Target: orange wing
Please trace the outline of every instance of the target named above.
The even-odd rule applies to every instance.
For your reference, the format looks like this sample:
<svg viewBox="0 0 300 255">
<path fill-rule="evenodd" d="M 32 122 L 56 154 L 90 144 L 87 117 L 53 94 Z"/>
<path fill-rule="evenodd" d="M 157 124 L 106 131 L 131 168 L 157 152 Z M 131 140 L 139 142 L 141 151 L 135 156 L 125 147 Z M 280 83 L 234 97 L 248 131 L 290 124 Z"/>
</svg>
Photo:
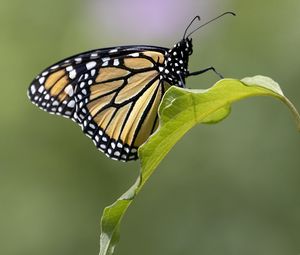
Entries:
<svg viewBox="0 0 300 255">
<path fill-rule="evenodd" d="M 71 118 L 81 126 L 85 134 L 91 138 L 99 150 L 103 151 L 108 157 L 125 161 L 138 159 L 137 150 L 148 138 L 154 132 L 158 125 L 157 112 L 159 104 L 166 89 L 169 85 L 162 81 L 160 71 L 164 64 L 165 49 L 146 46 L 128 46 L 95 50 L 77 55 L 61 61 L 43 71 L 31 84 L 28 90 L 28 95 L 32 102 L 45 111 Z"/>
</svg>

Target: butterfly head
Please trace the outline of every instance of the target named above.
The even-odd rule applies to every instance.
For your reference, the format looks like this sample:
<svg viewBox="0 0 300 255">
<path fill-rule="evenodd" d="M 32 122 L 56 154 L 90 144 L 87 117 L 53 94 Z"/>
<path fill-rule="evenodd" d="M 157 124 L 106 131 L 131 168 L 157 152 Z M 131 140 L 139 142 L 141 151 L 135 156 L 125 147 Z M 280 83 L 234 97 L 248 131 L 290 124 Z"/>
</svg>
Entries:
<svg viewBox="0 0 300 255">
<path fill-rule="evenodd" d="M 190 32 L 189 31 L 192 24 L 196 21 L 200 21 L 200 17 L 196 16 L 189 24 L 185 30 L 183 35 L 183 39 L 176 44 L 166 53 L 165 58 L 164 66 L 161 71 L 161 77 L 166 81 L 172 85 L 175 85 L 181 87 L 185 87 L 185 78 L 189 75 L 188 68 L 188 64 L 189 56 L 193 53 L 193 49 L 192 40 L 190 37 L 192 34 L 201 28 L 225 15 L 229 14 L 235 16 L 235 13 L 231 12 L 224 12 L 224 13 L 210 20 L 199 26 Z"/>
</svg>

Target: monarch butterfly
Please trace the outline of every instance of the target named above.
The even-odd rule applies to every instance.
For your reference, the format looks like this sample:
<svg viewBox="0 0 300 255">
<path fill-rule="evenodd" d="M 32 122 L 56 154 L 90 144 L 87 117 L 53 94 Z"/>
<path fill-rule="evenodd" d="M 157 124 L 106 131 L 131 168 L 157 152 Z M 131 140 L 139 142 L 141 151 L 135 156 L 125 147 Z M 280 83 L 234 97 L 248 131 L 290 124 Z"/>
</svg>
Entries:
<svg viewBox="0 0 300 255">
<path fill-rule="evenodd" d="M 212 70 L 222 78 L 220 74 L 212 67 L 193 73 L 188 71 L 188 63 L 189 57 L 192 53 L 192 43 L 191 34 L 208 23 L 226 14 L 236 15 L 231 12 L 226 12 L 205 23 L 187 35 L 188 30 L 194 21 L 201 18 L 197 15 L 187 27 L 184 33 L 183 39 L 176 44 L 170 49 L 161 47 L 140 45 L 134 46 L 123 46 L 98 49 L 78 54 L 63 60 L 47 68 L 33 80 L 28 90 L 28 96 L 32 102 L 42 109 L 50 113 L 70 118 L 81 126 L 84 133 L 91 138 L 98 149 L 113 159 L 125 161 L 136 160 L 138 157 L 137 150 L 158 127 L 158 119 L 157 110 L 165 91 L 171 86 L 185 87 L 185 78 Z"/>
</svg>

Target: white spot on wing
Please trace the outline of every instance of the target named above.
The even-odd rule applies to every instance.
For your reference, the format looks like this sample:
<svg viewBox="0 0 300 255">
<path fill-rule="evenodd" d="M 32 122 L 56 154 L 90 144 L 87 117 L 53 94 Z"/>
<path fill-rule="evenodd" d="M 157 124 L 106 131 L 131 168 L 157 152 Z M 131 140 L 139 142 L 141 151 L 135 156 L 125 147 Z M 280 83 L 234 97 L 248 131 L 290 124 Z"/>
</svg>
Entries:
<svg viewBox="0 0 300 255">
<path fill-rule="evenodd" d="M 114 53 L 118 51 L 118 49 L 116 48 L 111 50 L 110 49 L 109 53 Z"/>
<path fill-rule="evenodd" d="M 88 62 L 86 65 L 86 68 L 89 70 L 95 67 L 96 66 L 96 62 L 94 61 L 90 61 L 92 62 Z"/>
<path fill-rule="evenodd" d="M 35 85 L 32 85 L 30 89 L 32 94 L 35 94 L 36 92 L 36 90 Z"/>
<path fill-rule="evenodd" d="M 102 66 L 107 66 L 108 65 L 108 61 L 106 61 L 102 63 Z"/>
<path fill-rule="evenodd" d="M 139 57 L 140 54 L 136 52 L 137 53 L 132 53 L 128 55 L 134 57 Z"/>
<path fill-rule="evenodd" d="M 41 77 L 40 79 L 39 77 L 39 83 L 42 84 L 44 83 L 45 79 L 45 77 Z"/>
<path fill-rule="evenodd" d="M 91 123 L 89 124 L 90 128 L 95 129 L 96 129 L 96 126 L 93 124 Z"/>
<path fill-rule="evenodd" d="M 104 57 L 102 60 L 103 62 L 111 60 L 110 59 L 110 57 Z"/>
<path fill-rule="evenodd" d="M 76 76 L 76 70 L 73 70 L 69 72 L 69 77 L 70 79 L 74 79 Z"/>
<path fill-rule="evenodd" d="M 44 91 L 44 87 L 42 86 L 40 86 L 38 90 L 38 92 L 42 93 Z"/>
<path fill-rule="evenodd" d="M 120 152 L 119 151 L 115 151 L 114 154 L 115 156 L 119 157 L 120 156 Z"/>
<path fill-rule="evenodd" d="M 66 71 L 69 72 L 72 70 L 73 70 L 73 66 L 68 66 L 67 68 L 66 66 Z"/>
<path fill-rule="evenodd" d="M 71 97 L 72 97 L 74 93 L 72 85 L 69 84 L 66 88 L 65 86 L 64 92 L 65 90 L 65 93 L 69 95 Z"/>
<path fill-rule="evenodd" d="M 56 66 L 52 66 L 51 69 L 53 70 L 58 68 L 60 66 L 58 65 L 54 65 Z"/>
</svg>

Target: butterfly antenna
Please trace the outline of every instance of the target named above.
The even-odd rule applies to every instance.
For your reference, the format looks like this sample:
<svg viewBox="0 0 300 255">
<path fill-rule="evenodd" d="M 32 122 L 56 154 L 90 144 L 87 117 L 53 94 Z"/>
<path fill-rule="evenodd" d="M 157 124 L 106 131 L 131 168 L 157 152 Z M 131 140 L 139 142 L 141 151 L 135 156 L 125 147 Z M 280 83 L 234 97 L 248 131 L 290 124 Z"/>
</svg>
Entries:
<svg viewBox="0 0 300 255">
<path fill-rule="evenodd" d="M 200 20 L 200 16 L 198 15 L 194 17 L 185 30 L 183 37 L 184 40 L 186 38 L 186 34 L 191 25 L 193 24 L 196 19 L 198 19 L 199 22 Z"/>
<path fill-rule="evenodd" d="M 230 14 L 231 15 L 235 16 L 237 15 L 233 12 L 224 12 L 224 13 L 212 19 L 201 25 L 197 28 L 195 29 L 186 36 L 187 39 L 190 36 L 199 29 L 216 20 L 222 17 L 223 16 Z M 190 23 L 189 27 L 191 25 Z M 195 21 L 195 18 L 194 19 Z"/>
</svg>

